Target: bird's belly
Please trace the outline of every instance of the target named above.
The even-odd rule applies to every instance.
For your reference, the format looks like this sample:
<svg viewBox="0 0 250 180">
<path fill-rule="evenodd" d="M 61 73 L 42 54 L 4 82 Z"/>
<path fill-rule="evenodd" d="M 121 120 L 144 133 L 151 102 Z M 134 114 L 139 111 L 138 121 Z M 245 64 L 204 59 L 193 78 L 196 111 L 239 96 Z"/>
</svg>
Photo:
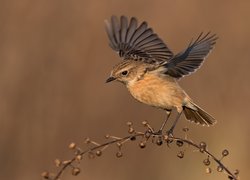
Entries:
<svg viewBox="0 0 250 180">
<path fill-rule="evenodd" d="M 129 90 L 133 97 L 139 101 L 148 105 L 164 109 L 171 109 L 174 107 L 178 108 L 182 108 L 183 102 L 185 97 L 185 93 L 184 92 L 176 83 L 177 82 L 171 82 L 165 81 L 165 80 L 161 82 L 157 81 L 151 81 L 142 80 L 140 81 L 139 81 L 133 85 L 128 87 Z"/>
</svg>

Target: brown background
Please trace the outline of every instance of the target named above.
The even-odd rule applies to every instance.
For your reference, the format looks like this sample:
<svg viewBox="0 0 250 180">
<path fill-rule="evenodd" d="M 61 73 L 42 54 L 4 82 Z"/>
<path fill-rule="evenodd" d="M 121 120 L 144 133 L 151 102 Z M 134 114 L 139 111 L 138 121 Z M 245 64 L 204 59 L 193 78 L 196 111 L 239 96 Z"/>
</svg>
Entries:
<svg viewBox="0 0 250 180">
<path fill-rule="evenodd" d="M 250 83 L 249 76 L 250 58 L 250 28 L 249 17 L 250 1 L 246 0 L 238 1 L 233 0 L 215 1 L 186 0 L 168 1 L 142 1 L 128 0 L 124 1 L 112 0 L 93 1 L 81 0 L 44 0 L 40 1 L 24 0 L 0 1 L 0 6 L 0 163 L 0 179 L 18 179 L 22 180 L 33 179 L 40 179 L 40 173 L 44 170 L 55 170 L 52 161 L 56 158 L 66 159 L 72 157 L 67 145 L 72 141 L 83 143 L 85 137 L 92 137 L 98 141 L 102 141 L 106 133 L 122 136 L 127 132 L 125 123 L 129 120 L 134 122 L 140 130 L 140 121 L 148 120 L 156 129 L 165 117 L 165 113 L 161 111 L 136 102 L 129 94 L 123 85 L 117 83 L 105 84 L 104 82 L 114 64 L 119 62 L 119 58 L 108 46 L 103 21 L 113 14 L 118 15 L 136 16 L 140 20 L 146 20 L 175 53 L 180 51 L 188 44 L 192 37 L 196 37 L 201 31 L 209 31 L 216 32 L 220 38 L 215 48 L 202 68 L 195 74 L 185 78 L 180 82 L 190 96 L 201 106 L 213 115 L 218 121 L 216 126 L 210 128 L 198 127 L 183 120 L 178 125 L 178 130 L 187 125 L 191 128 L 191 137 L 198 142 L 204 139 L 209 145 L 209 149 L 218 156 L 224 148 L 230 149 L 230 156 L 223 161 L 231 169 L 241 169 L 241 179 L 249 179 L 250 158 L 249 151 L 250 120 L 249 115 L 250 95 L 249 91 Z M 226 179 L 225 175 L 215 172 L 210 175 L 205 175 L 205 168 L 202 164 L 203 156 L 198 153 L 193 153 L 191 148 L 187 151 L 186 156 L 183 160 L 176 159 L 177 148 L 156 147 L 150 144 L 145 150 L 139 150 L 137 143 L 131 143 L 124 147 L 125 157 L 118 160 L 115 156 L 115 147 L 109 149 L 100 159 L 90 160 L 86 159 L 81 164 L 83 173 L 77 177 L 73 177 L 66 172 L 63 179 L 86 179 L 90 180 L 101 179 L 111 179 L 126 180 L 131 179 L 156 180 L 204 179 L 209 180 Z"/>
</svg>

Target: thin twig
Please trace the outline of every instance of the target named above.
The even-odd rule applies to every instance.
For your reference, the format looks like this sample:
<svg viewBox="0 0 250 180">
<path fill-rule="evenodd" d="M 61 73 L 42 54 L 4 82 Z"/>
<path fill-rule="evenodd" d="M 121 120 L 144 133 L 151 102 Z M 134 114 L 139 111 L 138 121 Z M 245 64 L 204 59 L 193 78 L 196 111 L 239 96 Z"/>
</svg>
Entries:
<svg viewBox="0 0 250 180">
<path fill-rule="evenodd" d="M 203 152 L 211 157 L 212 157 L 213 160 L 221 167 L 226 171 L 229 176 L 230 174 L 230 176 L 233 180 L 237 180 L 237 179 L 233 173 L 217 158 L 211 153 L 208 150 L 204 149 Z M 190 145 L 200 150 L 200 146 L 196 144 L 189 140 L 176 137 L 171 137 L 174 139 L 172 140 L 178 141 L 178 140 Z"/>
<path fill-rule="evenodd" d="M 106 146 L 109 145 L 129 139 L 133 137 L 144 136 L 144 134 L 133 134 L 135 135 L 131 135 L 121 138 L 122 139 L 117 139 L 109 141 L 98 146 L 97 146 L 90 148 L 87 149 L 79 154 L 79 155 L 83 155 L 89 152 L 91 152 Z M 67 164 L 63 165 L 56 175 L 53 179 L 54 180 L 58 180 L 61 176 L 65 169 L 77 160 L 77 158 L 75 157 L 71 159 Z"/>
<path fill-rule="evenodd" d="M 94 147 L 90 147 L 83 151 L 79 150 L 81 148 L 78 148 L 78 152 L 71 160 L 65 161 L 60 166 L 59 165 L 60 169 L 53 177 L 50 173 L 46 172 L 43 173 L 43 177 L 46 179 L 54 180 L 58 180 L 62 175 L 63 172 L 69 167 L 74 168 L 73 164 L 75 163 L 73 162 L 79 161 L 79 160 L 78 156 L 82 156 L 88 153 L 100 151 L 100 152 L 110 145 L 115 144 L 119 145 L 119 150 L 121 149 L 121 145 L 129 141 L 130 140 L 134 140 L 138 137 L 142 137 L 141 143 L 139 144 L 141 148 L 144 148 L 149 139 L 152 138 L 153 142 L 157 144 L 158 145 L 162 145 L 163 141 L 163 140 L 167 143 L 168 147 L 173 141 L 185 143 L 197 149 L 202 153 L 206 154 L 214 160 L 222 169 L 227 174 L 229 179 L 236 180 L 238 179 L 237 174 L 232 173 L 222 162 L 221 159 L 217 158 L 210 152 L 205 148 L 198 144 L 197 144 L 190 140 L 185 136 L 185 138 L 178 137 L 172 136 L 174 135 L 168 136 L 170 134 L 156 133 L 153 132 L 151 127 L 150 126 L 146 126 L 147 130 L 145 132 L 141 132 L 135 131 L 132 127 L 132 122 L 128 124 L 128 125 L 130 129 L 129 132 L 131 134 L 122 138 L 114 138 L 111 140 L 102 144 L 94 143 Z M 121 157 L 123 155 L 118 153 L 117 157 Z M 155 138 L 158 138 L 158 141 L 154 141 Z M 106 138 L 111 138 L 114 136 L 109 136 Z M 74 143 L 71 148 L 76 146 Z M 92 142 L 94 141 L 90 141 L 88 138 L 88 142 Z M 79 170 L 77 174 L 74 175 L 76 175 L 81 171 Z"/>
</svg>

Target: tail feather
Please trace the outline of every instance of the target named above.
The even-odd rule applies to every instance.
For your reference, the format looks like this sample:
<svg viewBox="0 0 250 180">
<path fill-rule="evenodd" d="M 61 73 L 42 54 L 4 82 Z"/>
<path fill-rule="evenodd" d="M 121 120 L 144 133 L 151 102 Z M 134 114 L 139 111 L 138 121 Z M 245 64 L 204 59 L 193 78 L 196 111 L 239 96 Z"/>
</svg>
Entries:
<svg viewBox="0 0 250 180">
<path fill-rule="evenodd" d="M 216 120 L 210 115 L 198 106 L 196 104 L 192 103 L 192 107 L 185 106 L 183 107 L 184 113 L 187 119 L 198 124 L 210 126 L 210 125 L 214 125 L 216 122 Z"/>
</svg>

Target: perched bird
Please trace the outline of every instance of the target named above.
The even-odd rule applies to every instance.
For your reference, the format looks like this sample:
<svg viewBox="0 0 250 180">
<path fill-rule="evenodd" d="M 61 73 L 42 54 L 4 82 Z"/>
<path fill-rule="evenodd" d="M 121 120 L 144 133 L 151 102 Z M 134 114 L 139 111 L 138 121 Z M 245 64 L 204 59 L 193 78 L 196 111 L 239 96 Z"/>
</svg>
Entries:
<svg viewBox="0 0 250 180">
<path fill-rule="evenodd" d="M 214 124 L 216 122 L 214 118 L 193 102 L 192 100 L 182 88 L 178 85 L 177 80 L 196 71 L 201 65 L 215 44 L 217 38 L 215 34 L 207 33 L 205 34 L 201 33 L 196 40 L 192 41 L 185 50 L 175 55 L 173 53 L 161 39 L 153 32 L 152 28 L 148 27 L 147 22 L 142 22 L 139 26 L 137 20 L 134 16 L 129 20 L 126 16 L 121 16 L 119 20 L 116 16 L 112 16 L 110 21 L 105 21 L 107 34 L 109 39 L 109 44 L 112 49 L 116 51 L 123 60 L 115 66 L 106 82 L 110 82 L 115 80 L 125 84 L 132 96 L 137 100 L 148 105 L 166 110 L 167 114 L 167 118 L 161 126 L 160 131 L 161 132 L 165 125 L 170 115 L 172 109 L 177 108 L 178 115 L 170 131 L 173 131 L 177 121 L 183 111 L 187 119 L 198 124 L 209 126 Z"/>
</svg>

